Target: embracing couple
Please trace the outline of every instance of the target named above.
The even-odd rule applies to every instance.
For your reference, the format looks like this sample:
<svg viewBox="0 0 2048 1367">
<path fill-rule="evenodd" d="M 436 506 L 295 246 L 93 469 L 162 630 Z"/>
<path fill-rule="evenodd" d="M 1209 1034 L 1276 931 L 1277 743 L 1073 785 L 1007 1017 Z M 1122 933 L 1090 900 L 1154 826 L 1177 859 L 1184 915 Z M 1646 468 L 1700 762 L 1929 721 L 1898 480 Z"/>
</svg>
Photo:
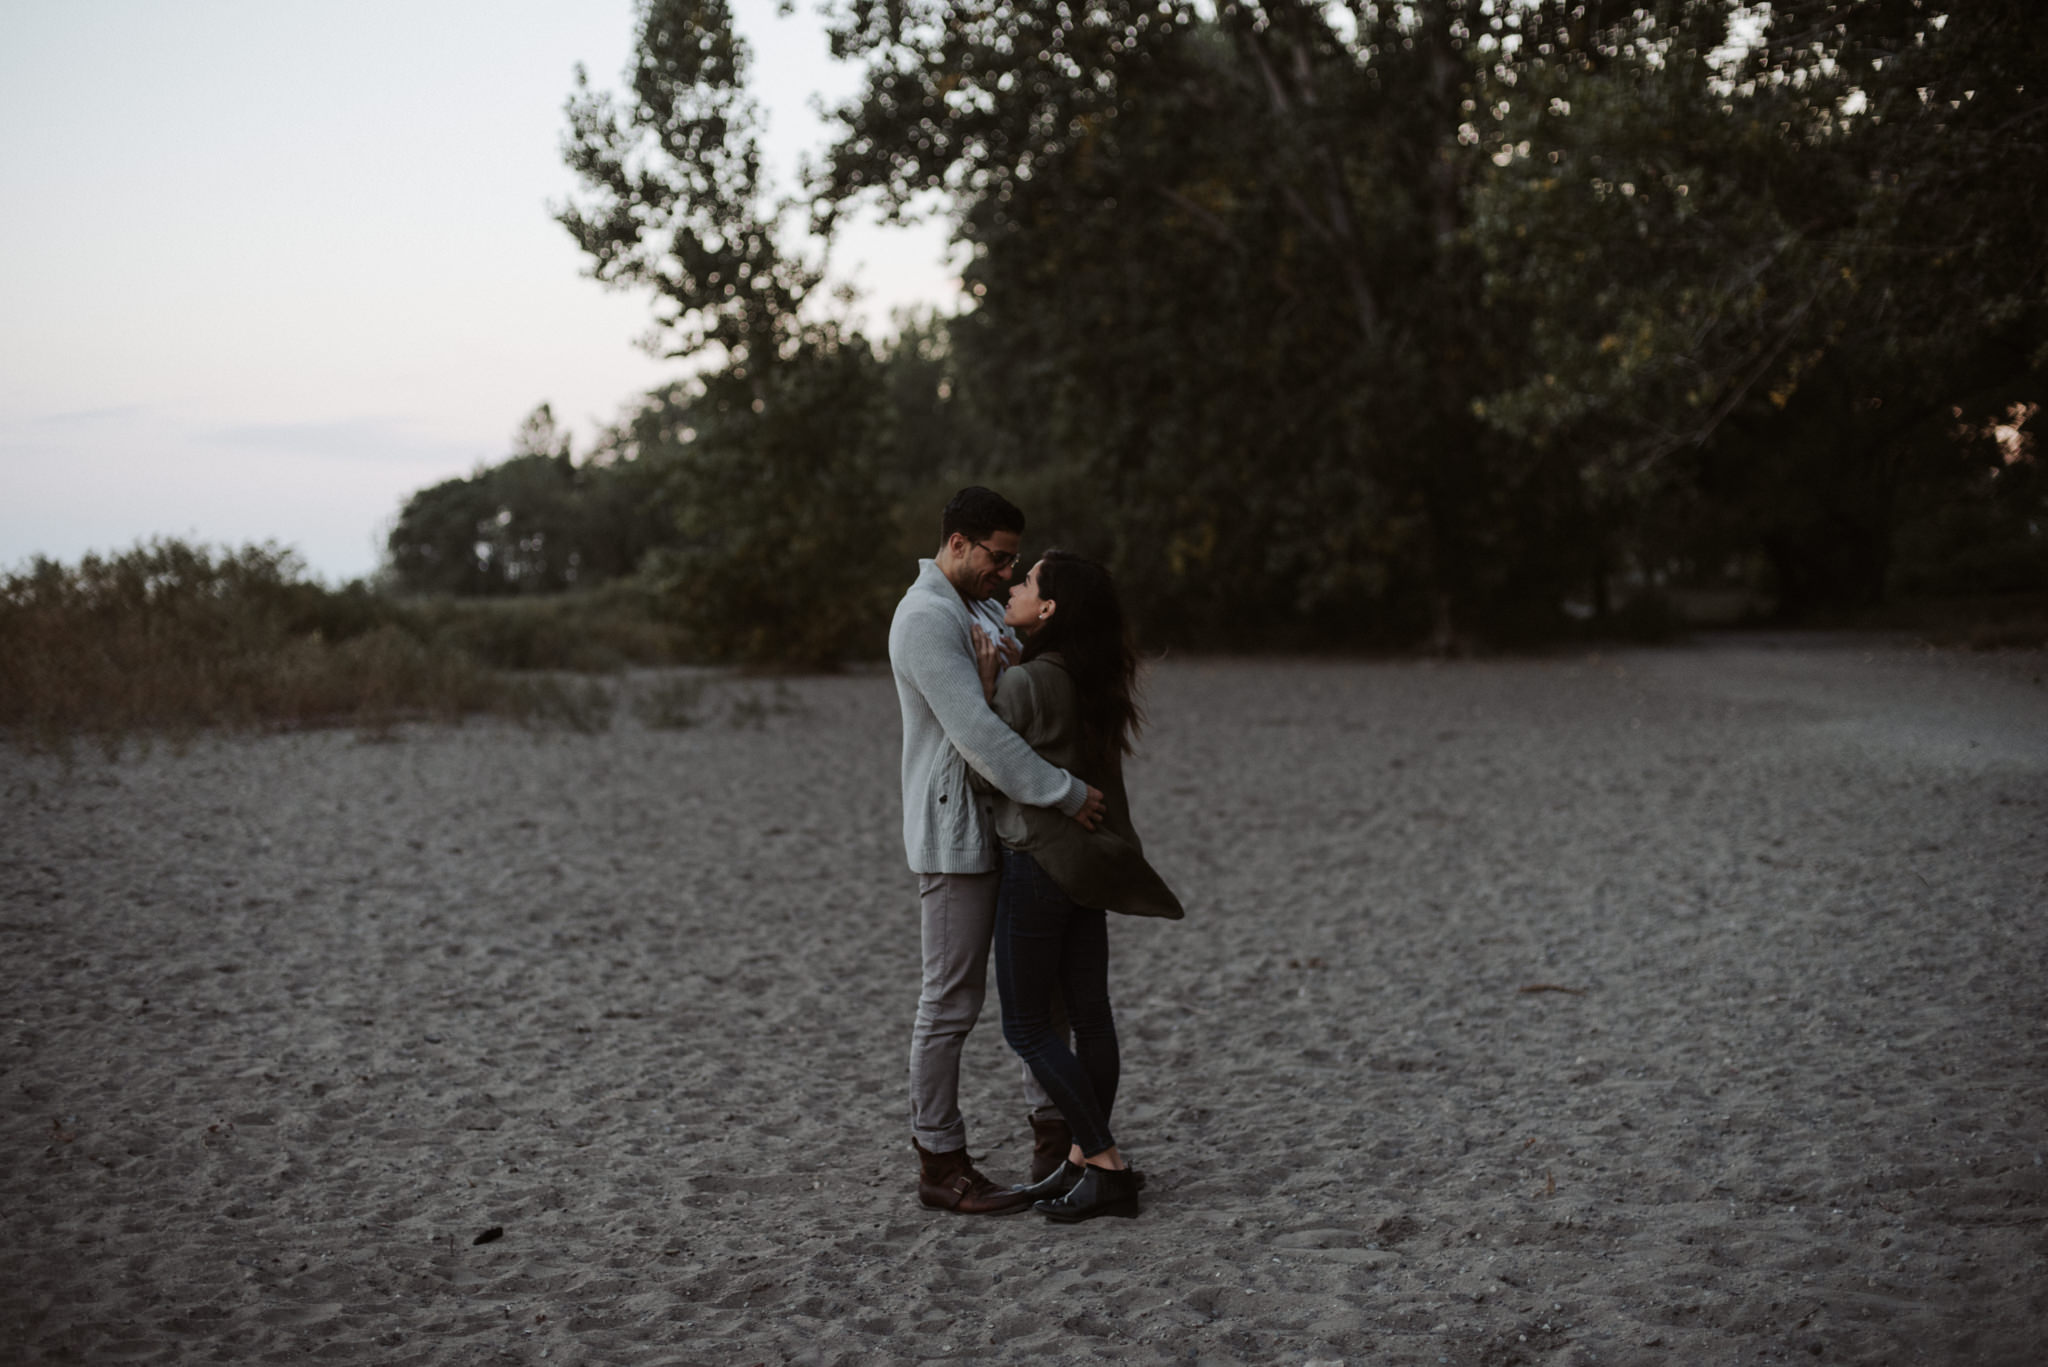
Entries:
<svg viewBox="0 0 2048 1367">
<path fill-rule="evenodd" d="M 903 721 L 902 775 L 906 855 L 919 881 L 924 971 L 910 1054 L 911 1121 L 923 1205 L 965 1214 L 1001 1214 L 1032 1207 L 1058 1222 L 1137 1213 L 1141 1179 L 1120 1154 L 1109 1123 L 1118 1083 L 1119 1053 L 1107 986 L 1107 912 L 1180 918 L 1182 905 L 1145 860 L 1128 813 L 1120 767 L 1142 719 L 1135 691 L 1136 656 L 1109 573 L 1093 561 L 1052 549 L 1028 566 L 1019 561 L 1024 515 L 1000 495 L 977 486 L 957 493 L 943 512 L 940 550 L 920 570 L 895 612 L 888 645 Z M 1035 1143 L 1029 1183 L 1005 1188 L 982 1176 L 968 1155 L 959 1098 L 959 1057 L 983 1005 L 993 944 L 1004 1037 L 1022 1058 Z"/>
</svg>

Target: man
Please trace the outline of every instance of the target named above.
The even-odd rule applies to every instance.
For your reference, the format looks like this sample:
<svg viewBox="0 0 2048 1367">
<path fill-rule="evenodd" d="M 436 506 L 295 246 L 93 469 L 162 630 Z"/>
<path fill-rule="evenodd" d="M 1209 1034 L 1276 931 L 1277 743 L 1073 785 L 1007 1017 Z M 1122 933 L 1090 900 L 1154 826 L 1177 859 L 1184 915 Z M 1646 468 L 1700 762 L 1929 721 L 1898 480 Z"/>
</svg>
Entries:
<svg viewBox="0 0 2048 1367">
<path fill-rule="evenodd" d="M 960 491 L 944 508 L 939 553 L 926 561 L 894 613 L 888 647 L 903 720 L 902 776 L 905 848 L 910 867 L 919 879 L 923 960 L 922 987 L 909 1058 L 913 1142 L 920 1159 L 919 1197 L 924 1206 L 967 1214 L 994 1214 L 1022 1208 L 1031 1198 L 994 1184 L 975 1169 L 967 1153 L 965 1125 L 958 1105 L 960 1052 L 984 1002 L 999 876 L 991 813 L 967 785 L 968 764 L 1004 793 L 1025 805 L 1057 808 L 1092 830 L 1102 817 L 1102 792 L 1040 758 L 987 707 L 975 664 L 974 632 L 985 631 L 1015 660 L 1015 641 L 1005 636 L 1000 605 L 989 601 L 1004 590 L 1016 570 L 1024 515 L 1000 495 L 977 486 Z M 1048 1154 L 1047 1171 L 1067 1156 L 1068 1127 L 1025 1069 L 1026 1096 L 1034 1105 L 1035 1154 Z"/>
</svg>

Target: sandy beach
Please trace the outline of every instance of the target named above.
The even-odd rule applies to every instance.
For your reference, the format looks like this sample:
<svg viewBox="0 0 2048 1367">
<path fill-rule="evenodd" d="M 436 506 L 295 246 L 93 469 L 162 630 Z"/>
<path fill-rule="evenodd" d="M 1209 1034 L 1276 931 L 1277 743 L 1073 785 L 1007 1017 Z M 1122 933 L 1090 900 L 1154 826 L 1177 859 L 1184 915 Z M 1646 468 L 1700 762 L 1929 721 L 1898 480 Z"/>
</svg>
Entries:
<svg viewBox="0 0 2048 1367">
<path fill-rule="evenodd" d="M 1152 728 L 1128 777 L 1138 828 L 1190 913 L 1180 924 L 1114 919 L 1112 979 L 1125 1055 L 1117 1135 L 1149 1180 L 1143 1217 L 1056 1228 L 1034 1215 L 966 1219 L 917 1206 L 903 1076 L 918 967 L 915 891 L 899 842 L 896 700 L 885 671 L 775 683 L 715 676 L 692 729 L 649 730 L 627 709 L 600 735 L 488 722 L 213 739 L 106 758 L 0 757 L 0 1361 L 35 1362 L 719 1364 L 1090 1363 L 1214 1364 L 2042 1363 L 2048 1351 L 2048 658 L 1939 651 L 1879 638 L 1743 636 L 1663 650 L 1456 663 L 1171 659 L 1151 673 Z M 966 1057 L 970 1147 L 1002 1181 L 1022 1176 L 1030 1132 L 992 1006 Z"/>
</svg>

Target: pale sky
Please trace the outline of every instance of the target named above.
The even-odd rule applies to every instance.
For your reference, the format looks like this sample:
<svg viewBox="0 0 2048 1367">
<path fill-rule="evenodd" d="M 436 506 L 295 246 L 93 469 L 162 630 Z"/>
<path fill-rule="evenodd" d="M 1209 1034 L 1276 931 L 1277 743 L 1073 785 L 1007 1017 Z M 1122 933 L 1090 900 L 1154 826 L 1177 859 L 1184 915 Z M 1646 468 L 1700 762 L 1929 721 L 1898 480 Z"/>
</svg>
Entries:
<svg viewBox="0 0 2048 1367">
<path fill-rule="evenodd" d="M 601 288 L 547 208 L 575 188 L 557 150 L 576 63 L 616 89 L 632 43 L 632 0 L 362 0 L 346 5 L 277 4 L 275 0 L 0 0 L 0 572 L 41 553 L 69 561 L 161 533 L 225 545 L 277 539 L 332 582 L 370 572 L 401 503 L 414 490 L 503 457 L 522 417 L 544 400 L 576 434 L 578 451 L 634 397 L 682 370 L 635 347 L 652 319 L 648 297 Z M 856 74 L 830 62 L 811 0 L 781 19 L 772 0 L 734 0 L 754 55 L 753 88 L 769 110 L 769 154 L 790 190 L 798 157 L 827 138 L 810 102 L 851 92 Z M 859 285 L 871 329 L 898 307 L 952 303 L 959 287 L 940 223 L 907 230 L 856 229 L 834 248 L 835 278 Z"/>
</svg>

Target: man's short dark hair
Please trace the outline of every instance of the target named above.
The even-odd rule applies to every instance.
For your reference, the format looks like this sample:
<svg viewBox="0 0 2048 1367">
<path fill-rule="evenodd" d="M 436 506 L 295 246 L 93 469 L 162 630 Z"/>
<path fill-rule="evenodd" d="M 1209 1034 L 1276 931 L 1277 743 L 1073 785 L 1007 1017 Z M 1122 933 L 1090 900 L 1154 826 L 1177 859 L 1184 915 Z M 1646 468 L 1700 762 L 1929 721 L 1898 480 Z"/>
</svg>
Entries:
<svg viewBox="0 0 2048 1367">
<path fill-rule="evenodd" d="M 1021 510 L 997 493 L 983 486 L 973 486 L 957 492 L 943 510 L 941 535 L 942 545 L 957 531 L 972 541 L 983 541 L 994 531 L 1007 531 L 1021 535 L 1025 528 L 1025 517 Z"/>
</svg>

